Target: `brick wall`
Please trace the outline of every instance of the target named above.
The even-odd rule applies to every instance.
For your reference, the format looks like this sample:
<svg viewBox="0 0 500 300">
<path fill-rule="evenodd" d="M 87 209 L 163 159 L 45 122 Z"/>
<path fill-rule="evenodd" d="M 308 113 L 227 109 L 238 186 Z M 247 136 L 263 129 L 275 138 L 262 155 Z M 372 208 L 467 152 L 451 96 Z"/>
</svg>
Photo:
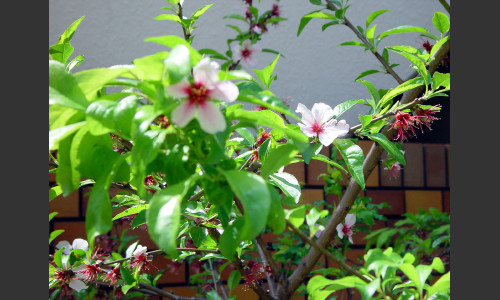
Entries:
<svg viewBox="0 0 500 300">
<path fill-rule="evenodd" d="M 402 218 L 401 215 L 406 212 L 416 213 L 420 208 L 427 210 L 430 206 L 450 213 L 450 185 L 449 158 L 450 144 L 405 143 L 404 147 L 407 164 L 397 179 L 393 178 L 388 171 L 384 170 L 383 165 L 378 165 L 366 181 L 366 189 L 361 195 L 371 197 L 374 203 L 387 202 L 393 209 L 384 208 L 379 212 L 387 217 L 387 221 L 378 221 L 374 227 L 376 229 L 391 225 L 396 221 Z M 59 212 L 50 223 L 50 231 L 64 228 L 65 232 L 55 239 L 54 245 L 61 240 L 67 240 L 71 242 L 74 238 L 86 238 L 84 225 L 88 187 L 83 187 L 65 198 L 60 196 L 49 203 L 49 212 Z M 294 174 L 298 180 L 303 184 L 301 201 L 308 202 L 325 199 L 329 201 L 336 201 L 332 195 L 325 196 L 323 188 L 326 183 L 321 179 L 317 179 L 318 175 L 326 171 L 326 163 L 313 161 L 308 165 L 297 163 L 286 167 L 285 171 Z M 163 276 L 159 279 L 158 284 L 161 288 L 185 296 L 192 296 L 196 295 L 196 290 L 189 287 L 189 275 L 196 271 L 184 262 L 176 273 L 167 271 L 172 261 L 156 255 L 154 263 L 161 269 L 167 269 Z M 128 234 L 139 236 L 140 243 L 148 247 L 148 251 L 158 249 L 145 230 L 138 228 L 134 230 L 129 230 Z M 354 236 L 353 250 L 347 254 L 351 259 L 355 260 L 364 253 L 364 247 L 363 234 L 360 233 Z M 252 291 L 244 292 L 243 285 L 239 285 L 232 294 L 238 295 L 238 299 L 259 299 Z M 358 141 L 358 145 L 362 148 L 366 156 L 371 146 L 372 141 Z M 55 178 L 53 174 L 49 174 L 49 187 L 55 185 Z M 227 280 L 231 270 L 227 270 L 221 274 L 223 280 Z M 113 233 L 120 233 L 125 225 L 114 227 Z M 330 148 L 324 148 L 322 154 L 330 156 Z M 334 266 L 333 262 L 323 261 L 330 266 Z M 298 295 L 295 299 L 304 299 Z M 111 197 L 116 191 L 111 190 Z M 160 299 L 152 296 L 150 299 Z"/>
</svg>

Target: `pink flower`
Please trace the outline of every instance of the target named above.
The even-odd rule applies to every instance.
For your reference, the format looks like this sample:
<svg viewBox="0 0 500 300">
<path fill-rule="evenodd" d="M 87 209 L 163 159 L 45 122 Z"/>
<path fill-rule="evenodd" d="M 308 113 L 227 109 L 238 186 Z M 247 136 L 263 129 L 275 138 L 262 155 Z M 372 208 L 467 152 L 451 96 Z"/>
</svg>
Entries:
<svg viewBox="0 0 500 300">
<path fill-rule="evenodd" d="M 347 235 L 350 243 L 353 243 L 352 237 L 353 233 L 352 228 L 356 221 L 356 215 L 354 214 L 347 214 L 345 218 L 345 224 L 338 224 L 336 228 L 339 238 L 341 239 L 346 235 Z"/>
<path fill-rule="evenodd" d="M 384 169 L 390 172 L 391 176 L 394 178 L 398 178 L 401 170 L 402 168 L 401 164 L 398 162 L 396 162 L 392 164 L 390 168 L 386 167 Z"/>
<path fill-rule="evenodd" d="M 215 99 L 226 102 L 234 102 L 238 96 L 239 91 L 236 85 L 229 81 L 218 81 L 218 74 L 220 67 L 218 63 L 211 61 L 207 58 L 203 58 L 193 69 L 193 82 L 184 79 L 173 85 L 166 87 L 166 91 L 170 96 L 184 99 L 172 112 L 171 121 L 180 127 L 185 127 L 192 119 L 196 117 L 202 129 L 206 132 L 212 134 L 226 129 L 226 122 L 223 115 L 215 102 L 208 100 Z"/>
<path fill-rule="evenodd" d="M 398 111 L 396 115 L 396 119 L 394 123 L 391 124 L 391 129 L 393 128 L 397 130 L 397 134 L 394 140 L 399 140 L 402 142 L 406 140 L 411 136 L 416 136 L 415 130 L 416 126 L 416 122 L 418 121 L 418 117 L 412 116 L 407 113 L 400 112 Z"/>
<path fill-rule="evenodd" d="M 252 31 L 257 34 L 261 34 L 263 30 L 261 26 L 262 25 L 256 24 L 255 23 L 252 27 Z"/>
<path fill-rule="evenodd" d="M 233 54 L 232 58 L 235 62 L 239 60 L 241 60 L 242 64 L 246 66 L 252 66 L 256 65 L 256 61 L 255 60 L 252 56 L 254 52 L 260 52 L 262 49 L 259 45 L 253 44 L 253 46 L 250 40 L 245 40 L 242 44 L 242 45 L 237 44 L 233 44 L 232 48 L 232 52 Z"/>
<path fill-rule="evenodd" d="M 313 106 L 311 111 L 304 106 L 303 104 L 299 103 L 296 112 L 301 113 L 302 115 L 302 123 L 298 123 L 299 126 L 302 132 L 309 137 L 318 138 L 321 143 L 325 146 L 329 146 L 336 138 L 346 135 L 349 131 L 349 126 L 345 120 L 338 121 L 332 118 L 334 114 L 334 112 L 332 108 L 326 104 L 322 103 L 315 103 Z"/>
</svg>

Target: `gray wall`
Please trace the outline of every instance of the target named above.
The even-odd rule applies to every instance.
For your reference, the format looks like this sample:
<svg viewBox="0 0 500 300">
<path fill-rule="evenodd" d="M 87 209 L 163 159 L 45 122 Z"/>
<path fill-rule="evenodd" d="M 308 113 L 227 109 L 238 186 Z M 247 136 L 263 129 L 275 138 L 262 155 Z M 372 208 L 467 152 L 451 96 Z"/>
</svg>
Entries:
<svg viewBox="0 0 500 300">
<path fill-rule="evenodd" d="M 319 8 L 305 0 L 283 0 L 279 2 L 283 18 L 289 18 L 264 34 L 260 43 L 262 47 L 278 50 L 286 57 L 279 59 L 275 72 L 279 78 L 271 86 L 271 90 L 282 99 L 290 97 L 292 110 L 301 102 L 310 108 L 314 102 L 324 102 L 332 106 L 347 100 L 368 98 L 369 94 L 363 85 L 354 81 L 358 74 L 366 70 L 378 68 L 378 62 L 373 55 L 356 46 L 336 47 L 340 43 L 356 39 L 354 33 L 344 26 L 339 25 L 330 27 L 322 33 L 321 26 L 327 21 L 314 19 L 307 25 L 300 36 L 296 35 L 301 16 Z M 169 5 L 163 0 L 49 0 L 49 45 L 56 43 L 59 35 L 76 19 L 85 16 L 72 40 L 75 51 L 72 57 L 80 54 L 85 55 L 85 61 L 73 71 L 77 72 L 85 69 L 131 63 L 133 59 L 166 50 L 163 46 L 143 41 L 148 37 L 171 34 L 183 36 L 179 24 L 169 21 L 154 21 L 155 16 L 169 12 L 160 8 Z M 367 16 L 374 11 L 384 9 L 391 10 L 375 20 L 377 27 L 376 34 L 391 28 L 402 25 L 422 26 L 434 34 L 438 33 L 432 24 L 432 15 L 437 11 L 446 13 L 437 0 L 351 0 L 347 16 L 353 24 L 364 26 Z M 207 4 L 215 3 L 198 21 L 193 45 L 196 49 L 211 48 L 223 53 L 227 50 L 226 39 L 235 36 L 236 32 L 225 24 L 242 25 L 241 21 L 221 18 L 226 14 L 243 12 L 245 7 L 242 0 L 193 1 L 185 0 L 184 7 L 185 14 L 191 14 L 195 9 Z M 423 39 L 416 33 L 407 33 L 387 37 L 378 48 L 390 45 L 409 45 L 418 48 Z M 388 89 L 396 86 L 396 81 L 388 74 L 376 74 L 363 78 L 370 81 L 378 88 Z M 396 54 L 390 53 L 391 63 L 400 63 L 396 70 L 403 79 L 411 73 L 407 62 Z M 360 105 L 343 116 L 351 126 L 358 123 L 357 114 L 367 112 L 366 107 Z M 260 53 L 256 58 L 258 62 L 256 68 L 263 68 L 274 59 L 274 54 Z M 260 11 L 268 10 L 275 1 L 262 0 L 260 4 L 254 0 Z M 253 70 L 246 70 L 253 75 Z"/>
</svg>

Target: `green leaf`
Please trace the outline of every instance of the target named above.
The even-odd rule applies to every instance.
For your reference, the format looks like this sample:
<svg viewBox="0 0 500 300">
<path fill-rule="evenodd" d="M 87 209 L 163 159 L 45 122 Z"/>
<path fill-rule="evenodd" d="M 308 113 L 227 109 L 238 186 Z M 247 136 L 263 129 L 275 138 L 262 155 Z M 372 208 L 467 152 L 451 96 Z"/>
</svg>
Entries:
<svg viewBox="0 0 500 300">
<path fill-rule="evenodd" d="M 345 112 L 351 108 L 355 105 L 359 103 L 363 103 L 365 101 L 362 99 L 358 99 L 360 100 L 348 100 L 335 106 L 333 110 L 333 117 L 331 118 L 338 119 L 340 115 L 341 115 Z"/>
<path fill-rule="evenodd" d="M 417 270 L 413 265 L 404 263 L 397 267 L 407 276 L 409 280 L 411 280 L 419 292 L 421 292 L 423 287 L 423 282 L 421 282 L 420 276 L 418 271 Z"/>
<path fill-rule="evenodd" d="M 233 19 L 240 20 L 246 23 L 248 22 L 246 18 L 244 16 L 237 14 L 228 14 L 223 17 L 223 19 Z"/>
<path fill-rule="evenodd" d="M 56 104 L 82 111 L 85 111 L 88 104 L 88 102 L 85 96 L 79 87 L 75 78 L 73 75 L 65 71 L 65 65 L 57 61 L 49 60 L 49 105 Z"/>
<path fill-rule="evenodd" d="M 245 221 L 243 217 L 238 217 L 234 222 L 225 228 L 222 234 L 219 239 L 219 247 L 221 254 L 225 256 L 228 260 L 233 261 L 235 252 L 240 242 L 241 238 L 242 231 L 245 224 Z"/>
<path fill-rule="evenodd" d="M 446 292 L 450 290 L 450 272 L 447 272 L 447 273 L 440 277 L 431 287 L 427 288 L 427 297 L 429 297 L 439 292 Z"/>
<path fill-rule="evenodd" d="M 407 91 L 422 85 L 425 84 L 423 79 L 419 77 L 418 78 L 414 78 L 407 81 L 403 83 L 395 88 L 391 89 L 381 98 L 379 102 L 377 106 L 381 108 L 385 106 L 387 102 L 391 100 L 398 95 L 403 93 Z"/>
<path fill-rule="evenodd" d="M 154 37 L 146 38 L 145 41 L 148 42 L 152 42 L 160 44 L 172 49 L 177 45 L 181 44 L 187 47 L 190 53 L 191 65 L 196 65 L 201 58 L 201 55 L 195 49 L 191 47 L 189 43 L 182 38 L 178 36 L 172 35 L 165 35 L 167 36 Z"/>
<path fill-rule="evenodd" d="M 72 164 L 70 156 L 70 151 L 74 135 L 74 133 L 64 138 L 59 140 L 58 153 L 58 161 L 59 165 L 56 172 L 56 182 L 58 186 L 60 186 L 63 192 L 63 196 L 66 197 L 72 192 L 77 189 L 80 181 L 80 175 L 79 173 Z"/>
<path fill-rule="evenodd" d="M 167 20 L 176 22 L 182 25 L 183 25 L 182 21 L 180 19 L 177 15 L 169 14 L 161 14 L 154 18 L 154 20 Z"/>
<path fill-rule="evenodd" d="M 86 122 L 77 122 L 79 123 L 74 123 L 69 125 L 57 128 L 53 130 L 49 131 L 49 150 L 57 150 L 59 141 L 71 135 L 78 130 L 83 126 L 86 125 Z"/>
<path fill-rule="evenodd" d="M 305 217 L 305 207 L 306 206 L 302 205 L 301 206 L 288 210 L 285 211 L 286 215 L 286 217 L 290 222 L 293 225 L 297 228 L 298 228 L 304 223 Z"/>
<path fill-rule="evenodd" d="M 399 33 L 404 33 L 415 32 L 428 33 L 427 29 L 420 27 L 415 26 L 403 25 L 404 26 L 399 26 L 388 30 L 382 33 L 377 36 L 377 39 L 381 40 L 390 35 L 396 34 Z"/>
<path fill-rule="evenodd" d="M 62 253 L 64 249 L 64 247 L 58 250 L 54 253 L 54 257 L 53 260 L 54 262 L 58 268 L 63 269 L 62 260 Z"/>
<path fill-rule="evenodd" d="M 361 73 L 356 77 L 355 81 L 359 81 L 357 80 L 360 79 L 369 75 L 377 73 L 378 73 L 382 72 L 378 70 L 368 70 L 366 71 L 365 71 Z"/>
<path fill-rule="evenodd" d="M 255 142 L 255 138 L 252 132 L 246 128 L 240 127 L 242 128 L 237 128 L 235 131 L 239 133 L 242 138 L 246 141 L 248 145 L 253 145 Z"/>
<path fill-rule="evenodd" d="M 445 269 L 443 264 L 440 258 L 435 256 L 431 264 L 431 267 L 438 272 L 443 273 L 444 273 Z"/>
<path fill-rule="evenodd" d="M 76 80 L 80 88 L 84 94 L 86 98 L 92 100 L 97 98 L 97 91 L 101 89 L 108 83 L 114 79 L 125 73 L 130 72 L 130 69 L 122 68 L 96 68 L 82 71 L 74 74 Z"/>
<path fill-rule="evenodd" d="M 199 49 L 198 52 L 202 55 L 210 55 L 211 57 L 216 59 L 227 60 L 228 58 L 224 55 L 212 49 L 204 48 L 203 49 Z M 218 73 L 220 74 L 222 71 Z"/>
<path fill-rule="evenodd" d="M 241 275 L 238 270 L 233 270 L 230 274 L 227 281 L 228 286 L 231 292 L 237 285 L 238 285 L 241 279 Z"/>
<path fill-rule="evenodd" d="M 373 45 L 371 46 L 375 46 L 373 40 L 375 32 L 376 26 L 377 26 L 375 23 L 375 25 L 368 29 L 367 29 L 366 33 L 366 37 L 368 40 Z"/>
<path fill-rule="evenodd" d="M 49 53 L 51 57 L 51 58 L 64 64 L 66 64 L 66 63 L 71 55 L 73 53 L 74 49 L 69 43 L 63 43 L 61 44 L 56 44 L 49 47 Z"/>
<path fill-rule="evenodd" d="M 169 77 L 169 83 L 172 84 L 176 83 L 186 76 L 190 72 L 191 68 L 190 59 L 190 54 L 188 49 L 185 45 L 179 44 L 174 47 L 164 62 L 167 69 L 168 79 Z"/>
<path fill-rule="evenodd" d="M 281 197 L 279 193 L 275 187 L 270 184 L 267 184 L 268 189 L 271 196 L 271 204 L 270 211 L 268 217 L 267 223 L 271 228 L 274 234 L 281 234 L 286 227 L 285 217 L 285 213 L 282 204 Z"/>
<path fill-rule="evenodd" d="M 212 290 L 207 293 L 206 294 L 207 300 L 222 300 L 222 299 L 217 292 L 218 291 Z"/>
<path fill-rule="evenodd" d="M 266 225 L 271 203 L 271 198 L 266 181 L 261 177 L 253 173 L 245 171 L 232 170 L 230 171 L 225 171 L 224 174 L 235 195 L 242 202 L 244 209 L 244 218 L 245 222 L 241 234 L 241 240 L 253 239 L 263 231 Z"/>
<path fill-rule="evenodd" d="M 436 29 L 443 34 L 444 34 L 449 31 L 450 27 L 450 22 L 447 16 L 443 13 L 439 12 L 435 12 L 433 17 L 432 20 L 433 23 Z"/>
<path fill-rule="evenodd" d="M 333 143 L 337 148 L 341 154 L 346 164 L 351 175 L 354 179 L 361 187 L 363 190 L 365 187 L 365 182 L 363 172 L 363 165 L 364 157 L 362 149 L 357 145 L 349 139 L 335 139 Z"/>
<path fill-rule="evenodd" d="M 318 11 L 315 11 L 305 15 L 301 18 L 297 33 L 298 37 L 302 31 L 312 18 L 325 19 L 330 19 L 335 20 L 336 18 L 334 15 Z"/>
<path fill-rule="evenodd" d="M 320 153 L 319 153 L 312 157 L 312 159 L 313 159 L 327 163 L 333 166 L 347 174 L 348 173 L 342 166 L 335 162 L 330 159 L 324 155 Z"/>
<path fill-rule="evenodd" d="M 432 57 L 437 50 L 445 43 L 450 39 L 450 35 L 446 36 L 442 39 L 441 39 L 433 45 L 429 54 Z"/>
<path fill-rule="evenodd" d="M 86 120 L 87 122 L 89 131 L 94 135 L 99 135 L 106 134 L 114 130 L 114 119 L 113 117 L 116 106 L 117 108 L 117 104 L 115 101 L 105 100 L 98 100 L 91 103 L 87 108 L 86 114 L 87 116 Z"/>
<path fill-rule="evenodd" d="M 334 25 L 340 24 L 340 22 L 336 20 L 329 22 L 324 24 L 323 26 L 322 24 L 322 31 L 326 30 L 326 28 L 327 28 Z"/>
<path fill-rule="evenodd" d="M 109 194 L 109 190 L 112 181 L 125 159 L 129 155 L 121 155 L 114 162 L 109 169 L 104 169 L 100 178 L 97 179 L 90 194 L 87 206 L 85 224 L 86 231 L 90 249 L 92 249 L 94 244 L 94 240 L 97 236 L 108 232 L 112 226 L 112 209 Z"/>
<path fill-rule="evenodd" d="M 136 282 L 130 270 L 124 266 L 122 265 L 119 266 L 122 279 L 124 280 L 127 285 L 131 285 L 135 283 Z"/>
<path fill-rule="evenodd" d="M 347 41 L 349 42 L 344 42 L 338 45 L 339 46 L 347 46 L 351 45 L 360 46 L 367 48 L 367 46 L 363 43 L 356 41 Z"/>
<path fill-rule="evenodd" d="M 58 236 L 65 231 L 63 230 L 56 230 L 52 232 L 51 231 L 49 238 L 49 244 Z"/>
<path fill-rule="evenodd" d="M 78 55 L 78 56 L 73 59 L 73 60 L 68 63 L 66 69 L 68 72 L 72 70 L 72 69 L 80 64 L 80 63 L 84 61 L 85 57 L 82 55 Z"/>
<path fill-rule="evenodd" d="M 84 18 L 86 16 L 82 16 L 71 24 L 59 37 L 58 42 L 58 44 L 69 43 L 71 40 L 76 30 L 81 22 Z"/>
<path fill-rule="evenodd" d="M 300 201 L 301 190 L 300 185 L 298 181 L 294 175 L 284 172 L 276 173 L 269 176 L 269 182 L 281 189 L 285 195 L 293 198 L 296 204 Z"/>
<path fill-rule="evenodd" d="M 405 52 L 393 47 L 385 47 L 388 49 L 392 51 L 401 55 L 407 59 L 414 65 L 418 68 L 416 69 L 426 82 L 427 82 L 430 75 L 426 68 L 425 63 L 419 58 L 409 53 Z"/>
<path fill-rule="evenodd" d="M 285 144 L 273 149 L 268 153 L 265 161 L 263 162 L 261 170 L 261 177 L 265 178 L 274 173 L 283 166 L 290 164 L 291 162 L 295 160 L 295 157 L 299 152 L 294 145 L 289 144 Z"/>
<path fill-rule="evenodd" d="M 378 91 L 373 84 L 368 81 L 364 80 L 356 80 L 359 82 L 363 84 L 368 90 L 373 99 L 377 104 L 380 100 L 380 95 Z"/>
<path fill-rule="evenodd" d="M 197 9 L 196 9 L 194 13 L 192 14 L 190 18 L 194 20 L 193 22 L 194 22 L 201 16 L 205 13 L 205 11 L 209 9 L 213 4 L 209 4 Z"/>
<path fill-rule="evenodd" d="M 368 17 L 366 21 L 366 27 L 364 28 L 368 28 L 371 23 L 379 16 L 384 13 L 390 11 L 388 10 L 379 10 L 371 13 Z"/>
<path fill-rule="evenodd" d="M 432 82 L 432 89 L 435 90 L 439 88 L 440 87 L 446 87 L 450 85 L 450 75 L 449 73 L 445 73 L 445 74 L 439 72 L 435 72 L 433 75 Z"/>
<path fill-rule="evenodd" d="M 404 158 L 404 154 L 396 147 L 396 145 L 389 141 L 386 136 L 380 133 L 375 133 L 371 134 L 363 134 L 380 145 L 394 158 L 402 165 L 404 166 L 406 163 Z"/>
<path fill-rule="evenodd" d="M 130 70 L 136 77 L 142 80 L 160 81 L 164 75 L 165 69 L 164 60 L 168 55 L 168 51 L 163 51 L 150 55 L 142 57 L 133 60 L 133 65 L 136 67 Z"/>
<path fill-rule="evenodd" d="M 146 213 L 147 226 L 151 237 L 156 244 L 169 255 L 176 258 L 178 255 L 176 239 L 180 223 L 181 209 L 181 203 L 183 199 L 193 183 L 193 176 L 187 180 L 167 187 L 156 193 L 152 198 L 150 202 L 150 206 Z"/>
<path fill-rule="evenodd" d="M 273 80 L 273 73 L 277 62 L 280 56 L 280 54 L 278 54 L 270 65 L 266 66 L 264 69 L 260 70 L 254 70 L 255 73 L 259 80 L 269 89 L 270 85 Z"/>
<path fill-rule="evenodd" d="M 137 205 L 129 208 L 115 215 L 112 219 L 112 221 L 114 221 L 123 217 L 131 215 L 136 214 L 148 208 L 149 206 L 149 204 L 144 204 L 142 205 Z"/>
</svg>

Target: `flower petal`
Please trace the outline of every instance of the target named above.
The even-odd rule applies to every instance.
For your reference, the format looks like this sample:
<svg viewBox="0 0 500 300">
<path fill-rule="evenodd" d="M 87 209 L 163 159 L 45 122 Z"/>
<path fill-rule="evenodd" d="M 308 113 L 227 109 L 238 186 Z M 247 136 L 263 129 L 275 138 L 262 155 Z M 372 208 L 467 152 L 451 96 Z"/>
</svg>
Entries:
<svg viewBox="0 0 500 300">
<path fill-rule="evenodd" d="M 211 61 L 207 58 L 202 58 L 199 62 L 193 69 L 193 76 L 195 83 L 201 84 L 207 88 L 207 89 L 211 89 L 218 80 L 218 74 L 220 67 L 218 63 L 214 61 Z"/>
<path fill-rule="evenodd" d="M 213 134 L 220 131 L 224 131 L 226 128 L 226 121 L 222 113 L 218 107 L 214 102 L 206 101 L 198 106 L 198 113 L 197 118 L 200 125 L 203 130 L 208 133 Z"/>
<path fill-rule="evenodd" d="M 80 249 L 86 252 L 88 251 L 89 247 L 89 245 L 87 241 L 83 239 L 79 238 L 77 238 L 73 240 L 72 247 L 74 249 Z"/>
<path fill-rule="evenodd" d="M 311 137 L 315 137 L 316 135 L 316 134 L 313 130 L 311 126 L 308 126 L 304 124 L 300 123 L 296 124 L 299 126 L 301 130 L 306 136 Z"/>
<path fill-rule="evenodd" d="M 311 112 L 313 116 L 316 121 L 321 124 L 326 122 L 330 120 L 333 116 L 334 112 L 332 108 L 328 105 L 320 102 L 321 103 L 315 103 L 312 108 Z"/>
<path fill-rule="evenodd" d="M 315 120 L 310 110 L 305 106 L 301 103 L 299 103 L 296 110 L 297 113 L 301 113 L 302 116 L 301 120 L 305 125 L 310 127 L 314 124 Z"/>
<path fill-rule="evenodd" d="M 189 89 L 191 86 L 190 82 L 186 79 L 182 79 L 182 80 L 175 84 L 165 87 L 166 93 L 170 96 L 176 98 L 184 98 L 188 96 L 189 96 Z"/>
<path fill-rule="evenodd" d="M 352 235 L 351 233 L 348 237 L 349 242 L 352 244 L 353 244 Z"/>
<path fill-rule="evenodd" d="M 345 222 L 346 226 L 351 227 L 355 224 L 356 220 L 356 215 L 354 214 L 347 214 L 345 218 Z"/>
<path fill-rule="evenodd" d="M 134 256 L 137 257 L 141 256 L 142 255 L 147 252 L 147 248 L 146 246 L 138 245 L 137 246 L 134 252 L 133 253 Z"/>
<path fill-rule="evenodd" d="M 343 120 L 337 123 L 337 121 L 335 120 L 329 120 L 324 126 L 324 131 L 320 134 L 319 135 L 319 139 L 321 143 L 325 146 L 327 146 L 331 144 L 336 138 L 346 135 L 349 131 L 349 125 Z"/>
<path fill-rule="evenodd" d="M 232 102 L 236 100 L 239 94 L 239 90 L 237 86 L 233 83 L 230 81 L 221 81 L 215 83 L 209 93 L 209 97 L 212 99 L 215 99 L 226 102 Z"/>
<path fill-rule="evenodd" d="M 69 255 L 72 249 L 72 247 L 70 243 L 68 241 L 64 240 L 59 242 L 58 242 L 55 247 L 57 249 L 65 248 L 65 250 L 63 250 L 63 254 L 68 255 Z"/>
<path fill-rule="evenodd" d="M 338 224 L 336 228 L 339 238 L 342 239 L 344 235 L 344 234 L 343 230 L 344 226 L 343 224 Z"/>
<path fill-rule="evenodd" d="M 71 279 L 70 284 L 69 282 L 69 287 L 79 292 L 84 289 L 88 288 L 88 286 L 82 281 L 78 279 Z"/>
<path fill-rule="evenodd" d="M 241 51 L 241 47 L 240 45 L 236 43 L 231 46 L 232 52 L 232 58 L 235 62 L 241 59 L 242 58 Z"/>
<path fill-rule="evenodd" d="M 184 127 L 193 119 L 196 112 L 196 106 L 194 102 L 187 100 L 186 101 L 182 101 L 172 112 L 171 119 L 173 123 L 180 127 Z"/>
</svg>

